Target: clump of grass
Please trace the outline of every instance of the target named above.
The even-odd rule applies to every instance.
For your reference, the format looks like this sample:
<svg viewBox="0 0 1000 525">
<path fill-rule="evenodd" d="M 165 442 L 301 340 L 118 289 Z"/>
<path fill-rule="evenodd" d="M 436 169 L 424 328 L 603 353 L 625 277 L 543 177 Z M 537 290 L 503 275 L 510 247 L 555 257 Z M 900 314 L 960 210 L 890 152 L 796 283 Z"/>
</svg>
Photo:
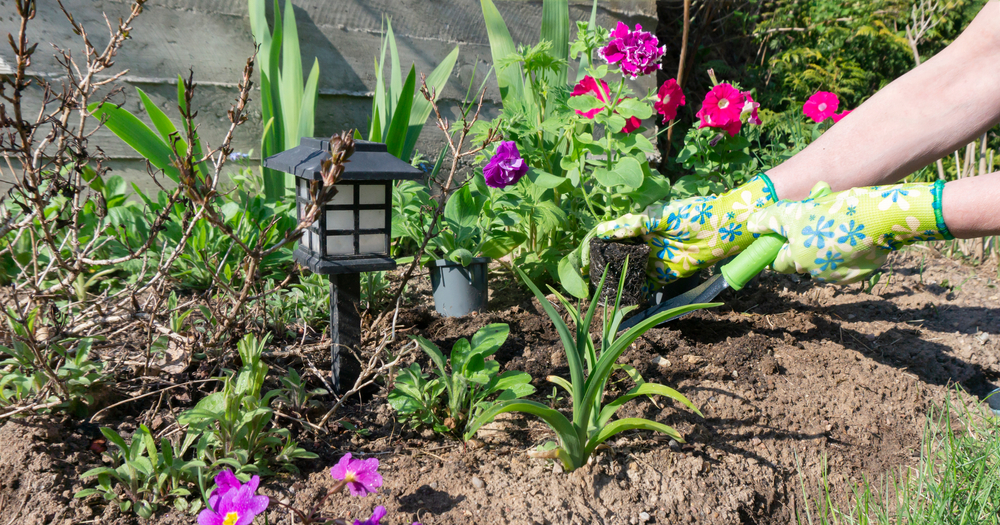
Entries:
<svg viewBox="0 0 1000 525">
<path fill-rule="evenodd" d="M 983 403 L 978 410 L 971 410 L 961 400 L 964 393 L 957 387 L 955 394 L 947 396 L 942 407 L 931 409 L 927 416 L 918 464 L 914 467 L 904 466 L 897 472 L 888 474 L 881 486 L 875 486 L 866 479 L 854 489 L 850 503 L 840 509 L 832 496 L 824 459 L 823 474 L 816 497 L 810 497 L 800 468 L 800 479 L 804 508 L 795 512 L 795 523 L 807 525 L 972 524 L 1000 524 L 1000 421 Z"/>
</svg>

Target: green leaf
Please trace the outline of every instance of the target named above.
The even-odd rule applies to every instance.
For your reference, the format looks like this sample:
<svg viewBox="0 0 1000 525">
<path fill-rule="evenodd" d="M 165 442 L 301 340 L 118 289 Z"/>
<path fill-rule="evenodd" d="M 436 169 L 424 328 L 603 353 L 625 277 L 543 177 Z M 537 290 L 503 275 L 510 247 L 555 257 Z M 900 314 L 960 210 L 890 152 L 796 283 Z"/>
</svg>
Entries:
<svg viewBox="0 0 1000 525">
<path fill-rule="evenodd" d="M 107 128 L 158 169 L 163 170 L 165 174 L 175 182 L 179 182 L 179 172 L 173 165 L 174 155 L 169 146 L 145 124 L 125 109 L 109 103 L 95 103 L 88 106 L 88 111 L 94 116 L 102 120 Z"/>
<path fill-rule="evenodd" d="M 481 251 L 484 256 L 494 259 L 498 259 L 507 255 L 527 240 L 527 236 L 523 233 L 519 232 L 507 232 L 496 230 L 488 233 L 487 239 L 481 247 Z"/>
<path fill-rule="evenodd" d="M 684 442 L 683 438 L 676 430 L 666 425 L 645 419 L 639 418 L 623 418 L 601 427 L 597 434 L 588 440 L 584 452 L 584 457 L 588 457 L 596 447 L 608 439 L 621 432 L 636 429 L 657 431 L 663 433 L 680 442 Z"/>
<path fill-rule="evenodd" d="M 409 118 L 411 111 L 415 86 L 415 67 L 412 65 L 410 71 L 402 88 L 399 101 L 394 110 L 386 139 L 386 143 L 389 153 L 409 163 L 409 159 L 403 158 L 402 156 L 405 145 L 407 132 L 409 125 Z"/>
<path fill-rule="evenodd" d="M 617 105 L 617 110 L 622 117 L 627 119 L 634 116 L 640 119 L 647 119 L 651 117 L 653 113 L 651 107 L 647 103 L 635 98 L 625 98 Z"/>
<path fill-rule="evenodd" d="M 279 79 L 282 114 L 284 123 L 285 137 L 284 150 L 296 147 L 299 138 L 296 134 L 299 127 L 298 120 L 302 104 L 303 88 L 303 72 L 296 19 L 293 5 L 291 0 L 286 0 L 284 9 L 283 32 L 283 38 L 281 50 L 281 70 L 279 74 Z"/>
<path fill-rule="evenodd" d="M 101 427 L 100 430 L 107 440 L 111 441 L 114 444 L 124 453 L 128 452 L 129 448 L 125 441 L 118 433 L 111 429 L 106 427 Z"/>
<path fill-rule="evenodd" d="M 469 266 L 472 262 L 474 256 L 472 252 L 465 248 L 458 248 L 448 254 L 448 260 L 462 265 L 463 266 Z"/>
<path fill-rule="evenodd" d="M 499 350 L 507 339 L 509 334 L 509 325 L 502 323 L 493 323 L 480 329 L 472 336 L 471 341 L 472 351 L 485 357 L 491 356 Z"/>
<path fill-rule="evenodd" d="M 557 72 L 548 71 L 546 75 L 550 86 L 565 86 L 567 82 L 567 74 L 569 50 L 569 35 L 571 23 L 569 15 L 568 0 L 543 0 L 540 36 L 540 40 L 548 40 L 552 45 L 551 53 L 554 58 L 562 62 Z"/>
<path fill-rule="evenodd" d="M 626 186 L 637 188 L 641 187 L 644 179 L 643 169 L 640 163 L 635 159 L 631 157 L 626 157 L 619 160 L 615 165 L 615 170 L 621 178 Z"/>
<path fill-rule="evenodd" d="M 587 69 L 591 64 L 591 57 L 585 53 L 581 53 L 577 75 L 577 83 L 587 75 Z M 598 0 L 593 0 L 592 9 L 587 28 L 589 32 L 594 31 L 596 27 Z"/>
<path fill-rule="evenodd" d="M 320 73 L 318 58 L 315 58 L 307 81 L 304 88 L 298 122 L 298 137 L 312 137 L 314 134 L 315 112 L 315 107 L 318 89 L 318 81 Z"/>
<path fill-rule="evenodd" d="M 628 193 L 628 195 L 633 201 L 636 207 L 640 209 L 644 209 L 651 204 L 657 201 L 667 198 L 671 192 L 671 185 L 667 178 L 656 174 L 644 178 L 642 185 L 634 191 Z"/>
<path fill-rule="evenodd" d="M 579 251 L 574 250 L 560 260 L 557 267 L 560 283 L 565 290 L 572 295 L 580 299 L 585 299 L 589 297 L 589 283 L 583 278 Z"/>
<path fill-rule="evenodd" d="M 138 88 L 136 88 L 144 108 L 163 140 L 169 147 L 172 139 L 171 134 L 177 134 L 173 136 L 178 140 L 177 149 L 182 153 L 187 152 L 188 146 L 181 135 L 177 133 L 177 129 L 167 115 L 149 99 L 145 92 Z"/>
<path fill-rule="evenodd" d="M 492 63 L 497 64 L 511 54 L 516 53 L 516 48 L 507 26 L 492 0 L 481 0 L 483 15 L 491 47 Z M 506 102 L 510 96 L 513 100 L 524 101 L 524 82 L 520 64 L 514 64 L 496 72 L 496 77 L 502 100 Z"/>
<path fill-rule="evenodd" d="M 403 83 L 401 71 L 401 63 L 398 54 L 397 46 L 393 30 L 391 24 L 391 19 L 386 18 L 387 27 L 386 38 L 390 53 L 390 82 L 387 103 L 387 112 L 394 120 L 396 117 L 396 109 L 400 101 L 403 88 Z"/>
<path fill-rule="evenodd" d="M 482 425 L 491 422 L 498 414 L 516 411 L 531 414 L 540 418 L 554 430 L 558 437 L 561 446 L 572 456 L 578 455 L 582 450 L 580 439 L 573 424 L 561 413 L 540 403 L 527 400 L 512 400 L 496 404 L 486 410 L 475 419 L 467 425 L 464 435 L 465 440 L 471 439 Z M 572 465 L 570 469 L 576 468 L 581 465 Z"/>
<path fill-rule="evenodd" d="M 606 104 L 595 97 L 595 96 L 588 94 L 569 97 L 567 104 L 569 108 L 586 113 L 595 109 L 601 108 L 605 108 Z"/>
<path fill-rule="evenodd" d="M 470 187 L 466 185 L 454 193 L 449 197 L 444 209 L 444 219 L 455 232 L 456 236 L 464 234 L 459 230 L 467 230 L 473 228 L 476 223 L 480 212 L 471 193 Z"/>
<path fill-rule="evenodd" d="M 451 361 L 451 365 L 453 373 L 464 373 L 468 358 L 473 354 L 472 346 L 466 338 L 460 338 L 453 345 L 450 357 Z"/>
<path fill-rule="evenodd" d="M 599 426 L 604 426 L 617 411 L 620 408 L 626 403 L 634 398 L 643 396 L 662 395 L 679 401 L 700 416 L 704 417 L 698 408 L 687 398 L 675 390 L 660 384 L 650 383 L 643 383 L 627 392 L 610 403 L 606 404 L 603 408 L 598 419 Z"/>
<path fill-rule="evenodd" d="M 528 169 L 526 176 L 532 183 L 542 188 L 555 188 L 563 184 L 567 179 L 563 177 L 560 177 L 539 169 L 532 167 Z"/>
<path fill-rule="evenodd" d="M 432 110 L 432 105 L 418 90 L 414 96 L 402 158 L 411 158 L 418 138 Z M 444 89 L 453 71 L 459 55 L 459 48 L 457 45 L 424 80 L 426 84 L 433 94 L 436 100 Z"/>
<path fill-rule="evenodd" d="M 572 385 L 567 380 L 563 378 L 558 376 L 551 375 L 546 377 L 546 380 L 557 385 L 562 388 L 568 393 L 572 393 Z"/>
<path fill-rule="evenodd" d="M 117 470 L 107 467 L 98 467 L 89 470 L 80 475 L 80 479 L 97 476 L 101 474 L 115 475 Z"/>
</svg>

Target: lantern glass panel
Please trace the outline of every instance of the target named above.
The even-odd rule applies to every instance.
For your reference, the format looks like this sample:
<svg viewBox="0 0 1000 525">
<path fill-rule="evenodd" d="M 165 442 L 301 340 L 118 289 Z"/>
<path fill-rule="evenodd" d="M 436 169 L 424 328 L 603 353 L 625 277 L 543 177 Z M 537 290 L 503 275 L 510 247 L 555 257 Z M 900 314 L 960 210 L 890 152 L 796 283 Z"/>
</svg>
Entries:
<svg viewBox="0 0 1000 525">
<path fill-rule="evenodd" d="M 315 251 L 319 251 L 319 239 L 317 234 L 310 230 L 307 230 L 304 238 L 306 242 L 306 246 L 308 250 Z"/>
<path fill-rule="evenodd" d="M 359 219 L 360 229 L 385 229 L 385 210 L 361 210 L 359 213 Z"/>
<path fill-rule="evenodd" d="M 296 180 L 298 180 L 299 196 L 300 198 L 307 199 L 309 198 L 309 180 L 300 178 Z"/>
<path fill-rule="evenodd" d="M 304 215 L 305 205 L 304 203 L 299 203 L 297 209 L 298 207 L 298 213 L 297 218 L 301 220 Z"/>
<path fill-rule="evenodd" d="M 385 204 L 385 185 L 367 184 L 369 185 L 361 185 L 359 189 L 359 204 L 366 205 Z M 362 224 L 364 224 L 364 220 L 362 220 Z"/>
<path fill-rule="evenodd" d="M 326 243 L 326 255 L 330 256 L 353 255 L 355 254 L 354 245 L 354 235 L 328 235 Z"/>
<path fill-rule="evenodd" d="M 364 254 L 381 254 L 386 252 L 386 236 L 383 234 L 366 234 L 359 236 L 359 253 Z"/>
<path fill-rule="evenodd" d="M 347 184 L 342 184 L 337 186 L 339 192 L 327 203 L 330 205 L 354 205 L 354 190 L 353 185 Z"/>
<path fill-rule="evenodd" d="M 326 210 L 326 223 L 325 227 L 327 231 L 338 230 L 354 230 L 354 212 L 351 210 Z"/>
</svg>

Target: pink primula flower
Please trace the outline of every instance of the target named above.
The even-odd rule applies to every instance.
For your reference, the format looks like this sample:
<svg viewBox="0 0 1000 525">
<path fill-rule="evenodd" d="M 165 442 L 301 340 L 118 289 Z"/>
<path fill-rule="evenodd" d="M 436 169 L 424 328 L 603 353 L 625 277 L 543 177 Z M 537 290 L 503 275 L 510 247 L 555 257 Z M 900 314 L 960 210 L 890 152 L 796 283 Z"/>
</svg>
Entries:
<svg viewBox="0 0 1000 525">
<path fill-rule="evenodd" d="M 347 452 L 330 471 L 331 475 L 334 479 L 347 481 L 347 487 L 351 495 L 357 497 L 363 497 L 376 492 L 383 482 L 381 475 L 377 471 L 379 464 L 378 458 L 370 458 L 365 460 L 351 459 L 351 454 Z"/>
<path fill-rule="evenodd" d="M 245 484 L 240 484 L 231 471 L 224 470 L 214 478 L 218 487 L 209 497 L 209 507 L 201 511 L 198 516 L 198 525 L 248 525 L 252 523 L 256 516 L 264 512 L 270 503 L 267 496 L 255 494 L 259 484 L 259 476 L 254 476 Z"/>
<path fill-rule="evenodd" d="M 679 107 L 685 105 L 685 97 L 680 87 L 675 79 L 669 79 L 661 85 L 657 93 L 657 100 L 654 104 L 654 108 L 656 112 L 663 116 L 663 123 L 670 121 L 675 119 Z"/>
<path fill-rule="evenodd" d="M 641 30 L 641 24 L 636 24 L 635 30 L 630 30 L 627 25 L 620 21 L 610 35 L 610 40 L 606 46 L 598 49 L 598 55 L 603 58 L 610 64 L 620 63 L 622 73 L 627 75 L 634 79 L 641 75 L 646 75 L 652 73 L 661 67 L 659 62 L 665 53 L 666 46 L 659 46 L 658 40 L 653 34 Z"/>
<path fill-rule="evenodd" d="M 822 122 L 826 119 L 832 117 L 836 112 L 839 106 L 839 100 L 836 94 L 830 92 L 818 91 L 807 100 L 803 107 L 803 113 L 817 123 Z"/>
<path fill-rule="evenodd" d="M 696 115 L 700 120 L 699 128 L 710 127 L 724 130 L 731 136 L 735 136 L 741 128 L 741 115 L 746 104 L 746 96 L 728 83 L 720 83 L 712 88 L 706 95 L 701 109 Z"/>
<path fill-rule="evenodd" d="M 833 114 L 831 117 L 835 123 L 839 122 L 841 119 L 845 117 L 853 111 L 851 110 L 846 110 L 838 114 Z"/>
</svg>

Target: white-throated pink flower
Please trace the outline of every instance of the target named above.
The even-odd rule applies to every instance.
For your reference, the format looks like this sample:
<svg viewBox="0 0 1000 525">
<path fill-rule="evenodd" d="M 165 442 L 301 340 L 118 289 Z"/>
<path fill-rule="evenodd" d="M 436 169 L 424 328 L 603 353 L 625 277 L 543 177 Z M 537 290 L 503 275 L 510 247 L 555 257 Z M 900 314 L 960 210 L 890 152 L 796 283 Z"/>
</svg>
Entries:
<svg viewBox="0 0 1000 525">
<path fill-rule="evenodd" d="M 830 92 L 818 91 L 809 98 L 803 106 L 803 113 L 812 120 L 818 123 L 822 122 L 826 119 L 832 117 L 836 112 L 839 106 L 839 100 L 836 94 Z"/>
</svg>

